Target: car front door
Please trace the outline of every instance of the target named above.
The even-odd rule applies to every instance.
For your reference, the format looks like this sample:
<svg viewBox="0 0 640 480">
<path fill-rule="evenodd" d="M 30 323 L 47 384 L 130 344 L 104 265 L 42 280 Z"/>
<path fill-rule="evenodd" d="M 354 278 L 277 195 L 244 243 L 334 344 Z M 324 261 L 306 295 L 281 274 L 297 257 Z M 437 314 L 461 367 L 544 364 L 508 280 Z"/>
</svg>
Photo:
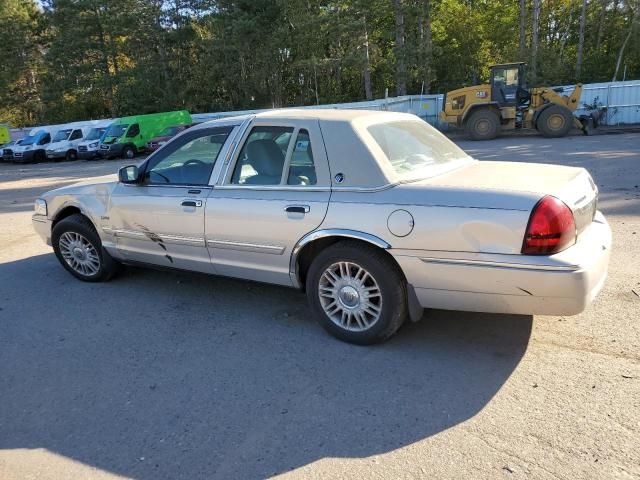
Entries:
<svg viewBox="0 0 640 480">
<path fill-rule="evenodd" d="M 209 195 L 205 213 L 205 234 L 212 262 L 217 273 L 224 275 L 291 286 L 289 267 L 292 250 L 300 238 L 317 228 L 325 217 L 330 196 L 330 178 L 327 157 L 318 121 L 312 120 L 273 123 L 273 120 L 257 118 L 246 130 L 233 157 L 222 173 L 218 182 Z"/>
<path fill-rule="evenodd" d="M 117 249 L 125 259 L 164 266 L 213 273 L 204 237 L 204 212 L 210 190 L 210 179 L 218 158 L 223 152 L 226 141 L 234 127 L 217 127 L 189 131 L 150 157 L 142 167 L 140 184 L 118 184 L 112 193 L 108 221 L 110 233 L 114 236 Z"/>
</svg>

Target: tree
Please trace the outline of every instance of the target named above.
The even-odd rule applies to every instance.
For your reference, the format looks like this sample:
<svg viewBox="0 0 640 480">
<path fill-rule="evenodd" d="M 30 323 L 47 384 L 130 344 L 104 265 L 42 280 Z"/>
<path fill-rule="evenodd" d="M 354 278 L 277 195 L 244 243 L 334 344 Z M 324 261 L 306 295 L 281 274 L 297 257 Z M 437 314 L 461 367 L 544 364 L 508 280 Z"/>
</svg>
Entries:
<svg viewBox="0 0 640 480">
<path fill-rule="evenodd" d="M 520 0 L 519 3 L 519 55 L 520 59 L 524 59 L 526 51 L 526 27 L 527 9 L 526 0 Z"/>
<path fill-rule="evenodd" d="M 579 37 L 577 50 L 576 73 L 576 80 L 580 82 L 581 76 L 582 65 L 583 59 L 584 40 L 585 34 L 585 29 L 587 13 L 587 0 L 582 0 L 582 7 L 580 17 Z"/>
<path fill-rule="evenodd" d="M 499 2 L 484 0 L 42 0 L 0 0 L 0 47 L 4 65 L 0 72 L 0 121 L 22 126 L 179 109 L 203 112 L 345 102 L 384 97 L 386 90 L 401 96 L 407 93 L 442 92 L 487 80 L 490 65 L 529 58 L 532 84 L 559 85 L 582 81 L 604 81 L 620 77 L 626 68 L 628 77 L 640 78 L 640 8 L 637 0 L 571 0 Z"/>
<path fill-rule="evenodd" d="M 396 43 L 395 47 L 396 59 L 396 92 L 398 96 L 402 95 L 406 95 L 407 91 L 406 80 L 406 61 L 404 20 L 404 16 L 402 0 L 394 0 L 395 30 L 395 39 Z"/>
<path fill-rule="evenodd" d="M 3 66 L 0 70 L 0 109 L 1 121 L 15 125 L 33 124 L 40 121 L 42 105 L 40 93 L 42 86 L 40 79 L 43 66 L 42 61 L 44 26 L 44 20 L 34 1 L 28 0 L 0 0 L 0 44 L 2 51 Z"/>
<path fill-rule="evenodd" d="M 621 46 L 618 54 L 617 59 L 615 70 L 612 81 L 616 81 L 625 51 L 625 50 L 634 30 L 636 22 L 638 21 L 640 10 L 640 5 L 628 3 L 628 10 L 629 24 L 628 28 L 627 33 Z"/>
<path fill-rule="evenodd" d="M 540 16 L 540 8 L 541 10 L 540 0 L 533 0 L 533 18 L 532 29 L 531 52 L 531 79 L 534 84 L 537 80 L 537 73 L 538 51 L 539 22 Z"/>
</svg>

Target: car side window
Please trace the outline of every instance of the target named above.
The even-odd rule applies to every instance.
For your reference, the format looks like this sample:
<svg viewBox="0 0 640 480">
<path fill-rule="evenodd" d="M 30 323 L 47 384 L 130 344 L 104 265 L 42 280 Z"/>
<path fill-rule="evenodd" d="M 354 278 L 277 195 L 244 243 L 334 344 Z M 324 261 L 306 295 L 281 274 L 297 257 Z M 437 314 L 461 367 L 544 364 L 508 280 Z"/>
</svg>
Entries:
<svg viewBox="0 0 640 480">
<path fill-rule="evenodd" d="M 137 124 L 132 124 L 129 129 L 126 136 L 129 138 L 132 138 L 136 136 L 140 133 L 140 129 L 139 124 L 135 123 Z"/>
<path fill-rule="evenodd" d="M 38 145 L 45 145 L 51 142 L 51 138 L 50 134 L 47 133 L 38 143 Z"/>
<path fill-rule="evenodd" d="M 73 131 L 69 139 L 70 141 L 79 139 L 83 138 L 82 131 L 78 129 Z"/>
<path fill-rule="evenodd" d="M 207 185 L 217 158 L 233 127 L 222 127 L 192 132 L 170 143 L 157 154 L 150 158 L 150 162 L 145 171 L 144 183 L 148 185 Z"/>
<path fill-rule="evenodd" d="M 289 169 L 287 183 L 289 185 L 316 185 L 317 179 L 313 156 L 312 148 L 309 134 L 306 129 L 300 129 L 294 143 Z"/>
<path fill-rule="evenodd" d="M 293 127 L 258 126 L 252 129 L 239 154 L 231 179 L 231 184 L 240 185 L 280 185 L 286 156 L 293 132 Z"/>
</svg>

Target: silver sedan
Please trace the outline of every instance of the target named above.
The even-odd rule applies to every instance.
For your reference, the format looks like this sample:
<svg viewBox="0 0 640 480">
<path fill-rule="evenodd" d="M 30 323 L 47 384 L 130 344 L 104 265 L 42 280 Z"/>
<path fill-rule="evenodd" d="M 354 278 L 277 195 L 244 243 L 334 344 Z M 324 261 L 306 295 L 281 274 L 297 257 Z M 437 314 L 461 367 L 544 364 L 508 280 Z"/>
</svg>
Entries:
<svg viewBox="0 0 640 480">
<path fill-rule="evenodd" d="M 327 110 L 282 110 L 203 123 L 178 135 L 141 164 L 123 167 L 116 178 L 99 183 L 74 185 L 51 191 L 36 200 L 33 224 L 38 233 L 51 246 L 63 267 L 82 281 L 109 280 L 123 264 L 155 265 L 278 284 L 305 290 L 316 318 L 330 333 L 343 340 L 366 345 L 392 337 L 406 320 L 418 321 L 426 308 L 521 314 L 577 315 L 599 292 L 606 277 L 612 234 L 597 206 L 597 190 L 588 172 L 580 168 L 521 163 L 476 161 L 432 127 L 413 115 L 384 112 Z"/>
</svg>

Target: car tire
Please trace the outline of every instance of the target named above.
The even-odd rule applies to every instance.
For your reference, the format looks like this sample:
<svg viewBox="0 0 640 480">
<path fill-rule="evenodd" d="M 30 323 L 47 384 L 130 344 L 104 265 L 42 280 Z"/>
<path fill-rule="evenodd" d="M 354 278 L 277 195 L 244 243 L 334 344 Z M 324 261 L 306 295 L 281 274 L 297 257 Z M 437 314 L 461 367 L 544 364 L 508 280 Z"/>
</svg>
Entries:
<svg viewBox="0 0 640 480">
<path fill-rule="evenodd" d="M 33 163 L 41 163 L 46 161 L 47 159 L 45 152 L 39 150 L 34 153 L 33 159 Z"/>
<path fill-rule="evenodd" d="M 551 138 L 557 138 L 567 136 L 573 125 L 573 115 L 569 109 L 561 105 L 551 105 L 543 110 L 538 116 L 536 124 L 537 129 L 544 137 Z"/>
<path fill-rule="evenodd" d="M 402 325 L 408 315 L 406 282 L 397 264 L 383 251 L 351 241 L 340 241 L 321 251 L 311 264 L 306 279 L 306 290 L 311 309 L 322 327 L 335 337 L 345 342 L 362 345 L 379 343 L 393 336 Z"/>
<path fill-rule="evenodd" d="M 500 119 L 499 115 L 495 110 L 488 108 L 480 108 L 471 113 L 469 117 L 465 122 L 466 131 L 469 137 L 473 140 L 490 140 L 496 138 L 500 131 Z"/>
<path fill-rule="evenodd" d="M 123 148 L 122 154 L 123 158 L 128 159 L 132 159 L 134 158 L 136 153 L 133 147 L 128 145 Z"/>
<path fill-rule="evenodd" d="M 78 155 L 76 151 L 74 150 L 69 150 L 66 154 L 66 160 L 69 161 L 74 161 L 78 159 Z"/>
<path fill-rule="evenodd" d="M 54 227 L 52 233 L 52 245 L 56 256 L 64 268 L 77 278 L 84 281 L 91 282 L 107 281 L 118 272 L 120 265 L 102 246 L 100 238 L 90 220 L 81 214 L 73 214 L 58 222 Z"/>
</svg>

